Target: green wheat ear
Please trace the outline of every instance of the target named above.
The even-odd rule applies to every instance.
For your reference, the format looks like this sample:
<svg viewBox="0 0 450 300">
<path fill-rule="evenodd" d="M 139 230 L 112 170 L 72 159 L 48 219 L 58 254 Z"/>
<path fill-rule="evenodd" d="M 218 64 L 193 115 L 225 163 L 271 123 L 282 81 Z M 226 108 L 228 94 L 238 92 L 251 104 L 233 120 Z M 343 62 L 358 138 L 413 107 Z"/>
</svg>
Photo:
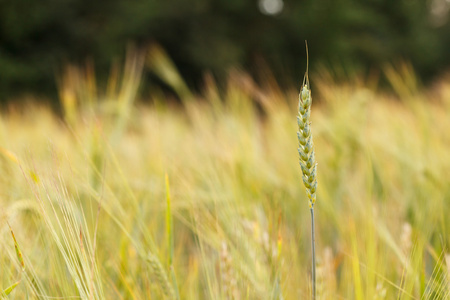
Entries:
<svg viewBox="0 0 450 300">
<path fill-rule="evenodd" d="M 315 156 L 313 139 L 311 131 L 311 127 L 310 116 L 312 99 L 308 75 L 308 67 L 307 67 L 299 97 L 298 114 L 297 119 L 298 127 L 298 131 L 297 133 L 299 146 L 298 150 L 299 156 L 299 161 L 302 172 L 302 177 L 308 196 L 310 209 L 314 206 L 316 199 L 317 180 L 316 175 L 317 164 L 315 161 Z"/>
<path fill-rule="evenodd" d="M 313 139 L 311 131 L 311 126 L 310 117 L 312 100 L 308 74 L 309 61 L 308 48 L 305 40 L 306 45 L 307 61 L 307 68 L 304 77 L 302 87 L 299 94 L 298 114 L 297 118 L 298 128 L 297 136 L 299 145 L 298 149 L 300 166 L 302 171 L 302 179 L 305 186 L 308 197 L 311 216 L 311 236 L 312 258 L 312 275 L 311 279 L 312 283 L 312 299 L 316 300 L 316 270 L 315 247 L 314 205 L 316 200 L 317 180 L 316 176 L 317 168 L 317 164 L 315 161 L 315 156 Z"/>
</svg>

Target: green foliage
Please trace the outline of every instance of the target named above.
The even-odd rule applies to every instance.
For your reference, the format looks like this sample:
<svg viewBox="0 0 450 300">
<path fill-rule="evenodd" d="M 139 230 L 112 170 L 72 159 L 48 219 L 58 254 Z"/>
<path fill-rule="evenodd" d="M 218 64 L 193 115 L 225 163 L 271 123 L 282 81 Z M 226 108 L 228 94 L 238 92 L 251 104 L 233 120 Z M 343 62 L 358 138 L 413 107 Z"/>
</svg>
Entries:
<svg viewBox="0 0 450 300">
<path fill-rule="evenodd" d="M 18 282 L 16 282 L 4 290 L 0 293 L 0 297 L 1 295 L 3 299 L 3 296 L 7 296 L 17 287 L 20 282 L 19 280 Z"/>
<path fill-rule="evenodd" d="M 410 60 L 423 79 L 429 79 L 450 64 L 450 59 L 447 54 L 450 47 L 450 22 L 437 22 L 437 17 L 431 14 L 431 1 L 416 0 L 402 1 L 379 0 L 373 1 L 341 0 L 334 1 L 324 0 L 304 1 L 284 0 L 284 10 L 278 15 L 270 16 L 260 13 L 257 1 L 175 0 L 167 1 L 145 0 L 76 1 L 72 0 L 45 0 L 37 2 L 0 0 L 0 99 L 31 91 L 55 95 L 54 77 L 61 74 L 61 67 L 68 63 L 82 64 L 87 60 L 95 60 L 99 74 L 105 76 L 113 62 L 124 55 L 127 45 L 131 43 L 143 48 L 153 42 L 160 43 L 173 59 L 190 86 L 200 86 L 204 70 L 208 70 L 223 80 L 231 66 L 242 66 L 258 75 L 261 57 L 267 62 L 281 83 L 292 84 L 291 78 L 300 78 L 305 59 L 301 51 L 305 39 L 310 41 L 313 65 L 323 64 L 344 69 L 344 74 L 357 70 L 379 69 L 386 61 L 402 59 Z M 147 84 L 159 82 L 149 75 L 146 79 Z"/>
</svg>

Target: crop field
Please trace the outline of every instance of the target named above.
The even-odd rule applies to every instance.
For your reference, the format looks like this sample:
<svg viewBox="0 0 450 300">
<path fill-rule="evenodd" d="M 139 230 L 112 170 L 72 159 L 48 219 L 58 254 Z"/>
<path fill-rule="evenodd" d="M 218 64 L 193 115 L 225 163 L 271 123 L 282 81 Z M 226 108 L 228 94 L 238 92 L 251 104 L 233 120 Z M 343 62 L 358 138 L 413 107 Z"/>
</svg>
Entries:
<svg viewBox="0 0 450 300">
<path fill-rule="evenodd" d="M 72 67 L 59 79 L 61 114 L 32 100 L 7 107 L 0 116 L 0 292 L 9 299 L 311 299 L 311 253 L 310 214 L 297 151 L 297 108 L 300 83 L 287 90 L 278 85 L 276 79 L 265 73 L 257 80 L 238 70 L 230 71 L 228 79 L 220 83 L 206 75 L 202 91 L 191 92 L 166 56 L 156 50 L 144 59 L 130 56 L 123 68 L 115 70 L 104 87 L 96 83 L 93 70 Z M 396 67 L 386 67 L 383 75 L 392 87 L 390 93 L 379 87 L 377 76 L 335 83 L 325 71 L 311 74 L 312 105 L 311 116 L 318 181 L 316 213 L 317 299 L 450 299 L 450 78 L 445 78 L 428 88 L 421 87 L 407 63 Z M 153 71 L 174 92 L 172 97 L 158 89 L 142 94 L 139 89 L 143 69 Z"/>
</svg>

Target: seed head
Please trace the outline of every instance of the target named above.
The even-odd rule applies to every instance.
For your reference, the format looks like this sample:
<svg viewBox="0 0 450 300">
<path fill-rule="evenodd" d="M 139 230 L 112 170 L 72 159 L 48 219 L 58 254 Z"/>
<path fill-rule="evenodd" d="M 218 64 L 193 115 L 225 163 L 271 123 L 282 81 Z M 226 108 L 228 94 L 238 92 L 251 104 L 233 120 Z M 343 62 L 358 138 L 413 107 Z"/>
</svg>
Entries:
<svg viewBox="0 0 450 300">
<path fill-rule="evenodd" d="M 309 200 L 310 207 L 313 207 L 316 199 L 317 181 L 316 175 L 317 169 L 317 165 L 315 161 L 314 145 L 311 130 L 310 113 L 312 100 L 309 85 L 308 75 L 306 72 L 304 81 L 299 95 L 298 116 L 297 115 L 298 130 L 297 134 L 299 147 L 298 149 L 300 166 L 302 171 L 302 178 Z"/>
</svg>

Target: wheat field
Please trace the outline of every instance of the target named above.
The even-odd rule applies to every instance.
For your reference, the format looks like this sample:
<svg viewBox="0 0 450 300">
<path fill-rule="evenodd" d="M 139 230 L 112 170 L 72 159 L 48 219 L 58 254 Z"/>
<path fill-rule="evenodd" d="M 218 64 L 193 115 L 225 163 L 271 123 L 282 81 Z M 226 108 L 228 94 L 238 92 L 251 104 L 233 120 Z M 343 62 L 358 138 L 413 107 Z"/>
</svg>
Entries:
<svg viewBox="0 0 450 300">
<path fill-rule="evenodd" d="M 309 299 L 311 291 L 311 263 L 309 207 L 298 164 L 296 111 L 300 84 L 288 90 L 281 89 L 274 78 L 267 74 L 256 81 L 242 71 L 230 71 L 227 81 L 219 83 L 207 75 L 201 92 L 191 92 L 168 58 L 157 48 L 146 57 L 130 56 L 123 68 L 114 70 L 105 88 L 96 83 L 93 69 L 69 67 L 60 80 L 61 115 L 33 101 L 7 107 L 0 116 L 0 290 L 11 299 Z M 380 89 L 377 76 L 350 80 L 344 83 L 334 82 L 326 71 L 311 75 L 311 87 L 314 101 L 311 113 L 318 179 L 316 215 L 317 299 L 450 299 L 450 78 L 445 78 L 428 89 L 421 87 L 407 63 L 395 67 L 385 67 L 384 74 L 392 88 L 390 93 Z M 138 91 L 143 70 L 155 72 L 175 93 L 171 97 L 157 89 L 144 96 Z"/>
</svg>

